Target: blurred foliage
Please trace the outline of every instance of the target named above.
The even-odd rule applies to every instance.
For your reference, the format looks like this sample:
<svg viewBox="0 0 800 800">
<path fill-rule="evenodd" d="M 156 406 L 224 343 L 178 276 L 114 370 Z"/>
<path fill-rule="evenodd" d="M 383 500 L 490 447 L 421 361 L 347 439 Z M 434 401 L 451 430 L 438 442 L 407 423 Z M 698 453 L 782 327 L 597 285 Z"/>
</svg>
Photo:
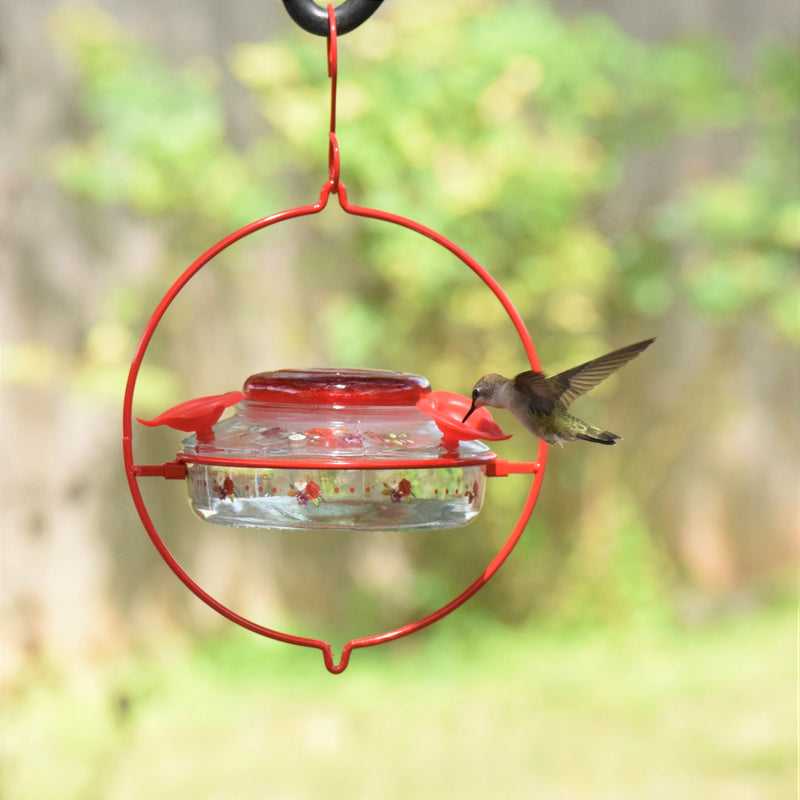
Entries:
<svg viewBox="0 0 800 800">
<path fill-rule="evenodd" d="M 799 168 L 793 141 L 796 116 L 797 63 L 788 50 L 766 49 L 748 83 L 738 86 L 729 73 L 722 48 L 709 41 L 648 46 L 625 36 L 606 18 L 592 15 L 567 24 L 542 4 L 442 2 L 422 15 L 411 0 L 371 19 L 368 33 L 341 39 L 338 117 L 344 179 L 352 200 L 408 215 L 449 236 L 491 268 L 543 344 L 562 333 L 594 335 L 600 348 L 617 314 L 660 315 L 683 298 L 704 314 L 728 316 L 756 306 L 783 336 L 797 336 L 790 291 L 797 243 L 797 198 L 786 176 Z M 83 79 L 82 105 L 91 130 L 55 153 L 56 172 L 66 186 L 100 204 L 126 203 L 142 213 L 162 216 L 167 224 L 224 231 L 288 204 L 276 194 L 279 185 L 297 202 L 310 202 L 323 174 L 329 91 L 319 39 L 305 35 L 281 42 L 241 44 L 230 55 L 233 76 L 249 87 L 269 126 L 245 151 L 228 144 L 218 78 L 211 63 L 173 67 L 128 37 L 97 9 L 64 10 L 52 24 L 59 41 L 72 52 Z M 366 280 L 357 268 L 325 294 L 326 337 L 350 363 L 396 362 L 409 341 L 435 361 L 439 341 L 452 341 L 451 368 L 443 377 L 452 382 L 466 359 L 479 365 L 504 363 L 505 318 L 486 307 L 484 286 L 466 282 L 456 264 L 442 264 L 441 252 L 405 233 L 369 230 L 356 232 L 371 273 Z M 603 235 L 592 215 L 596 202 L 619 185 L 628 153 L 659 147 L 680 135 L 747 127 L 753 142 L 739 174 L 711 175 L 689 182 L 652 213 L 652 221 L 614 240 Z M 387 341 L 373 335 L 377 317 L 397 334 Z M 482 336 L 464 338 L 471 324 Z"/>
<path fill-rule="evenodd" d="M 796 99 L 800 93 L 800 66 L 788 47 L 762 47 L 753 73 L 741 92 L 747 105 L 746 119 L 754 141 L 738 175 L 713 176 L 695 182 L 662 209 L 653 228 L 654 239 L 686 247 L 679 276 L 687 299 L 703 314 L 728 319 L 748 309 L 763 312 L 764 318 L 777 328 L 777 335 L 797 341 L 799 332 L 797 313 L 797 258 L 800 241 L 800 202 L 797 195 L 800 158 L 796 145 L 799 118 Z M 646 287 L 637 305 L 645 311 L 649 300 Z M 653 265 L 644 269 L 632 269 L 654 275 Z M 631 297 L 636 301 L 637 287 L 633 283 Z"/>
<path fill-rule="evenodd" d="M 229 226 L 240 224 L 272 200 L 264 188 L 270 182 L 226 142 L 224 113 L 213 64 L 196 63 L 182 68 L 172 67 L 121 30 L 112 19 L 97 7 L 62 10 L 53 17 L 51 26 L 55 40 L 70 51 L 83 79 L 81 107 L 93 130 L 85 141 L 64 144 L 53 152 L 56 174 L 66 186 L 102 205 L 125 203 L 147 215 L 170 215 L 172 224 L 184 220 L 194 224 L 216 220 Z"/>
<path fill-rule="evenodd" d="M 601 15 L 566 22 L 541 2 L 405 0 L 387 5 L 364 28 L 339 40 L 338 134 L 342 155 L 342 176 L 351 202 L 404 214 L 444 234 L 485 264 L 513 300 L 547 361 L 564 363 L 624 344 L 620 333 L 652 334 L 669 314 L 683 308 L 724 327 L 748 314 L 783 346 L 797 337 L 797 187 L 786 175 L 797 175 L 798 63 L 787 46 L 766 44 L 744 79 L 735 79 L 722 46 L 708 39 L 650 45 L 631 39 Z M 323 40 L 294 31 L 282 40 L 240 44 L 231 52 L 228 67 L 263 115 L 263 131 L 242 147 L 229 142 L 218 68 L 209 62 L 174 65 L 130 37 L 96 7 L 67 7 L 53 19 L 53 33 L 79 75 L 83 130 L 52 152 L 55 173 L 64 186 L 97 207 L 120 206 L 157 223 L 171 252 L 195 253 L 237 226 L 292 205 L 313 202 L 327 175 L 328 84 Z M 483 371 L 516 372 L 524 357 L 500 305 L 488 301 L 485 286 L 432 242 L 397 227 L 355 222 L 340 215 L 307 245 L 320 257 L 304 259 L 302 301 L 320 312 L 304 316 L 306 335 L 320 347 L 323 361 L 348 366 L 378 366 L 424 372 L 435 386 L 465 392 Z M 521 546 L 533 565 L 525 587 L 510 586 L 498 606 L 510 620 L 524 613 L 512 599 L 536 597 L 549 614 L 593 622 L 640 614 L 664 617 L 668 559 L 650 535 L 646 509 L 625 490 L 622 475 L 605 475 L 603 485 L 577 488 L 576 467 L 565 466 L 561 483 L 547 483 L 553 518 L 580 493 L 602 500 L 563 540 L 542 548 L 543 533 L 536 528 Z M 600 213 L 625 183 L 632 158 L 646 162 L 686 139 L 722 134 L 742 137 L 742 158 L 734 171 L 677 175 L 671 193 L 635 210 L 633 224 L 606 225 Z M 487 514 L 485 552 L 507 528 L 507 514 Z M 592 528 L 609 533 L 574 546 L 580 531 Z M 514 494 L 505 484 L 492 489 L 500 507 Z M 516 436 L 509 453 L 523 458 L 529 443 Z M 348 239 L 347 269 L 331 251 Z M 462 557 L 456 542 L 439 559 L 453 561 Z M 451 589 L 432 587 L 431 595 L 447 597 Z M 361 601 L 354 592 L 353 617 Z"/>
</svg>

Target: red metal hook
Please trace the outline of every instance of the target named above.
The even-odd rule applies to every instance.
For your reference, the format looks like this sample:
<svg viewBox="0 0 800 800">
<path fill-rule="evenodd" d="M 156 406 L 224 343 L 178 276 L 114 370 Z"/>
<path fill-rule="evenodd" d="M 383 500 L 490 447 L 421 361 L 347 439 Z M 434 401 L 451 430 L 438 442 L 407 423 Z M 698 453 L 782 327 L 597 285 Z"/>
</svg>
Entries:
<svg viewBox="0 0 800 800">
<path fill-rule="evenodd" d="M 338 193 L 339 187 L 339 172 L 340 166 L 338 142 L 336 138 L 336 113 L 338 62 L 337 33 L 334 5 L 328 4 L 329 32 L 327 43 L 328 73 L 331 80 L 330 117 L 329 138 L 329 172 L 331 183 L 330 190 L 334 193 Z"/>
<path fill-rule="evenodd" d="M 332 193 L 339 194 L 344 188 L 340 181 L 340 152 L 337 138 L 334 132 L 329 132 L 329 188 Z"/>
</svg>

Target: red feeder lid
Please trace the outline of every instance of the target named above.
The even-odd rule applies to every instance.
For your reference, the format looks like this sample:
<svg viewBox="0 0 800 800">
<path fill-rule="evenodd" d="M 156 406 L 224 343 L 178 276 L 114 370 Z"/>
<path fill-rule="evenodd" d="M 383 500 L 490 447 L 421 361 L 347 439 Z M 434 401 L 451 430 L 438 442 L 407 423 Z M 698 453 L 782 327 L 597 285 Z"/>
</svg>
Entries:
<svg viewBox="0 0 800 800">
<path fill-rule="evenodd" d="M 263 403 L 329 406 L 414 406 L 421 397 L 431 391 L 429 382 L 423 377 L 408 373 L 378 370 L 339 369 L 310 369 L 306 370 L 282 370 L 258 373 L 249 377 L 243 386 L 247 401 Z"/>
</svg>

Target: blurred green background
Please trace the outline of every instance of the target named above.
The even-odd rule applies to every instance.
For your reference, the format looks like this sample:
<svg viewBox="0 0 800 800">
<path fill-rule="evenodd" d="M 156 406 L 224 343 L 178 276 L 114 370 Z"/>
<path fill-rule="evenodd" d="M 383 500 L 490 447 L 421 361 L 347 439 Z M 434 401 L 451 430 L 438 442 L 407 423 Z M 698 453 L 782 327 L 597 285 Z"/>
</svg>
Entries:
<svg viewBox="0 0 800 800">
<path fill-rule="evenodd" d="M 332 790 L 358 798 L 788 798 L 796 785 L 798 477 L 798 110 L 797 9 L 781 2 L 545 3 L 508 0 L 388 0 L 367 24 L 339 39 L 338 137 L 349 200 L 411 217 L 456 241 L 499 280 L 526 322 L 545 368 L 554 372 L 647 336 L 659 336 L 655 347 L 579 403 L 577 414 L 625 436 L 614 449 L 577 444 L 551 449 L 540 500 L 521 542 L 494 580 L 455 615 L 412 638 L 355 653 L 344 676 L 328 676 L 319 654 L 260 639 L 223 621 L 179 584 L 148 541 L 128 496 L 120 455 L 121 396 L 136 343 L 155 305 L 181 271 L 222 236 L 259 217 L 316 200 L 327 175 L 328 92 L 324 40 L 299 31 L 278 2 L 10 2 L 0 2 L 2 269 L 2 739 L 0 796 L 11 798 L 318 798 Z M 340 366 L 406 370 L 427 376 L 434 388 L 466 393 L 483 372 L 514 374 L 525 367 L 524 351 L 499 303 L 462 263 L 422 236 L 341 213 L 334 199 L 322 214 L 265 229 L 225 251 L 181 292 L 154 338 L 133 399 L 137 416 L 153 415 L 187 398 L 237 389 L 250 373 L 283 367 Z M 481 518 L 463 531 L 420 534 L 261 533 L 203 525 L 187 511 L 180 482 L 142 481 L 159 529 L 182 565 L 215 596 L 260 623 L 341 643 L 406 623 L 451 599 L 476 578 L 507 537 L 528 489 L 525 477 L 492 480 Z M 135 431 L 136 459 L 145 464 L 171 459 L 180 441 L 172 432 Z M 503 458 L 530 459 L 536 444 L 507 414 L 494 416 L 515 438 L 494 448 Z"/>
</svg>

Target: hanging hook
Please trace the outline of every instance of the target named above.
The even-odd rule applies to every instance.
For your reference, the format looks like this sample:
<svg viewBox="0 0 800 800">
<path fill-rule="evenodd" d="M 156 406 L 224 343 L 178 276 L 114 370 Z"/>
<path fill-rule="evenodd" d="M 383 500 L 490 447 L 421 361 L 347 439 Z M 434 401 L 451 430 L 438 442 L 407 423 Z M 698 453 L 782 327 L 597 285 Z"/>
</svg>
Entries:
<svg viewBox="0 0 800 800">
<path fill-rule="evenodd" d="M 329 3 L 326 14 L 328 23 L 327 55 L 328 61 L 328 74 L 331 80 L 331 92 L 329 142 L 329 168 L 331 191 L 338 194 L 340 166 L 338 142 L 336 138 L 336 109 L 337 93 L 338 59 L 337 37 L 338 33 L 337 22 L 333 5 Z"/>
<path fill-rule="evenodd" d="M 283 0 L 285 8 L 294 21 L 302 28 L 310 33 L 321 36 L 328 36 L 329 30 L 328 14 L 326 9 L 322 8 L 313 0 Z M 347 0 L 335 10 L 337 31 L 341 34 L 345 34 L 356 28 L 373 14 L 384 0 Z"/>
</svg>

